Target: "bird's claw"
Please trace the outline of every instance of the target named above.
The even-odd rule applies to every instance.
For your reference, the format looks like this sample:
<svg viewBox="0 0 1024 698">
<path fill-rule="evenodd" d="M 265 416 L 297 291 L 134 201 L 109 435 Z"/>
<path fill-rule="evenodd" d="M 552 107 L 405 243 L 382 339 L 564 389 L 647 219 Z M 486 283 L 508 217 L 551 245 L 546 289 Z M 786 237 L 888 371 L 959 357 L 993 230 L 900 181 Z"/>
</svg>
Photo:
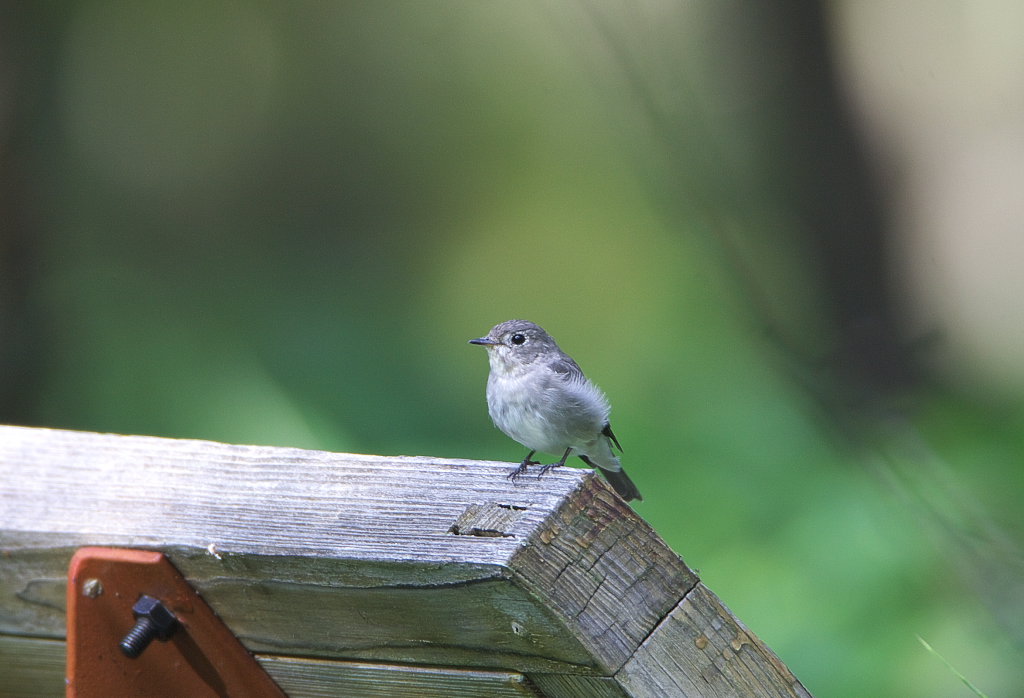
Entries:
<svg viewBox="0 0 1024 698">
<path fill-rule="evenodd" d="M 538 465 L 539 461 L 533 461 L 528 459 L 524 459 L 517 468 L 513 470 L 507 475 L 507 479 L 515 483 L 519 477 L 527 473 L 528 467 L 531 465 Z"/>
<path fill-rule="evenodd" d="M 540 469 L 538 475 L 538 479 L 552 470 L 559 467 L 563 466 L 564 464 L 560 462 L 544 465 Z"/>
</svg>

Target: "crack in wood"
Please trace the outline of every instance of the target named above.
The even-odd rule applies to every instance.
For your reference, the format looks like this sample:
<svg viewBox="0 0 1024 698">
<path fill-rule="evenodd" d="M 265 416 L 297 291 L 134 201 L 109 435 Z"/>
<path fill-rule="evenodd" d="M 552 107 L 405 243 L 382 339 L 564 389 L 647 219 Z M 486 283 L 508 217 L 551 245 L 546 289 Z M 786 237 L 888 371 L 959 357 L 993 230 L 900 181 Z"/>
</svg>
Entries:
<svg viewBox="0 0 1024 698">
<path fill-rule="evenodd" d="M 516 536 L 510 531 L 523 515 L 528 507 L 509 504 L 493 503 L 470 504 L 449 528 L 448 533 L 455 535 L 472 536 L 488 538 L 510 538 Z"/>
</svg>

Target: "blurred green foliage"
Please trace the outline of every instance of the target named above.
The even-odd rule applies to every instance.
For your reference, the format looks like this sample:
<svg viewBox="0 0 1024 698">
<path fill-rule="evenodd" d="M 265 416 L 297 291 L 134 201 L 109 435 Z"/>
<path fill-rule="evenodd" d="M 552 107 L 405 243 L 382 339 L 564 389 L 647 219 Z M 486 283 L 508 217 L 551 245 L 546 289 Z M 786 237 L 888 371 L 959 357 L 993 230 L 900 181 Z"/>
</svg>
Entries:
<svg viewBox="0 0 1024 698">
<path fill-rule="evenodd" d="M 708 57 L 738 54 L 756 22 L 724 27 L 712 9 L 645 2 L 635 7 L 560 3 L 274 3 L 237 1 L 223 4 L 75 2 L 6 10 L 5 53 L 18 128 L 4 155 L 26 183 L 26 296 L 33 336 L 33 390 L 25 408 L 8 419 L 47 426 L 377 453 L 519 460 L 522 450 L 490 426 L 483 396 L 487 360 L 465 341 L 514 316 L 540 322 L 608 393 L 628 468 L 647 498 L 636 509 L 818 696 L 964 696 L 963 687 L 917 640 L 919 635 L 989 695 L 1013 695 L 1024 682 L 1020 650 L 948 557 L 928 518 L 836 441 L 827 417 L 786 373 L 716 240 L 716 230 L 738 233 L 767 293 L 795 328 L 815 327 L 823 313 L 795 218 L 763 173 L 799 164 L 766 160 L 760 139 L 780 126 L 783 115 L 757 108 L 773 85 L 725 70 Z M 1018 403 L 985 401 L 937 388 L 920 390 L 915 427 L 956 474 L 957 486 L 1020 540 L 1024 412 Z M 782 60 L 760 77 L 787 79 Z"/>
</svg>

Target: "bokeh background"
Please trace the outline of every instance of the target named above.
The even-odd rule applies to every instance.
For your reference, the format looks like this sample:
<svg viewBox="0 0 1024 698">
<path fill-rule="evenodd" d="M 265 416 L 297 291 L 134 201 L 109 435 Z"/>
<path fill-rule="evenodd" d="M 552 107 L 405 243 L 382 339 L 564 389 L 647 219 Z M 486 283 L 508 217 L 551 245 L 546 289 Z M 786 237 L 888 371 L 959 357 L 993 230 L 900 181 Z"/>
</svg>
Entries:
<svg viewBox="0 0 1024 698">
<path fill-rule="evenodd" d="M 485 357 L 465 341 L 514 316 L 544 325 L 609 394 L 628 469 L 647 498 L 635 507 L 817 696 L 974 696 L 957 671 L 990 696 L 1024 695 L 1024 276 L 1024 6 L 1014 2 L 758 2 L 292 2 L 44 2 L 0 2 L 0 420 L 11 423 L 385 454 L 414 454 L 519 461 L 523 450 L 490 426 L 484 403 Z"/>
</svg>

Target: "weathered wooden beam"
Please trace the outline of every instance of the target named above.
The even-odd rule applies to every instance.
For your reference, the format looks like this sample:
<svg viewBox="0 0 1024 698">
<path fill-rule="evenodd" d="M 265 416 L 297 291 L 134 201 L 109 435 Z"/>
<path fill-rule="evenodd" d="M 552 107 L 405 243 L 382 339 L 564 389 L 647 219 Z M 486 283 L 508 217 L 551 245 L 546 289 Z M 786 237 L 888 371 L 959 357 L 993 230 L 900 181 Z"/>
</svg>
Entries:
<svg viewBox="0 0 1024 698">
<path fill-rule="evenodd" d="M 786 695 L 806 695 L 777 659 L 752 636 L 727 658 L 704 617 L 678 613 L 699 579 L 633 511 L 590 471 L 562 468 L 539 479 L 506 480 L 509 464 L 416 457 L 386 457 L 0 426 L 0 637 L 47 642 L 64 638 L 66 570 L 72 552 L 84 544 L 140 547 L 163 550 L 248 648 L 296 685 L 334 675 L 335 681 L 394 670 L 394 681 L 495 682 L 510 696 L 527 690 L 546 695 L 651 695 L 644 686 L 669 687 L 679 673 L 707 671 L 700 661 L 752 664 L 751 672 Z M 681 654 L 678 667 L 663 659 L 660 634 L 674 642 L 678 627 L 707 635 L 709 642 Z M 712 625 L 738 624 L 722 606 Z M 719 683 L 728 691 L 746 684 L 731 680 Z M 749 695 L 723 692 L 694 695 Z"/>
<path fill-rule="evenodd" d="M 0 696 L 8 696 L 21 698 L 52 697 L 63 695 L 64 689 L 65 661 L 65 645 L 63 641 L 4 635 L 0 634 L 0 673 L 4 677 L 0 682 Z"/>
<path fill-rule="evenodd" d="M 475 698 L 482 696 L 497 698 L 537 698 L 542 695 L 522 673 L 473 670 L 440 667 L 402 666 L 391 664 L 375 664 L 268 655 L 256 655 L 268 673 L 289 696 L 359 696 L 363 698 Z M 21 698 L 63 696 L 65 669 L 65 643 L 61 641 L 0 635 L 0 667 L 2 671 L 0 682 L 0 695 Z"/>
</svg>

